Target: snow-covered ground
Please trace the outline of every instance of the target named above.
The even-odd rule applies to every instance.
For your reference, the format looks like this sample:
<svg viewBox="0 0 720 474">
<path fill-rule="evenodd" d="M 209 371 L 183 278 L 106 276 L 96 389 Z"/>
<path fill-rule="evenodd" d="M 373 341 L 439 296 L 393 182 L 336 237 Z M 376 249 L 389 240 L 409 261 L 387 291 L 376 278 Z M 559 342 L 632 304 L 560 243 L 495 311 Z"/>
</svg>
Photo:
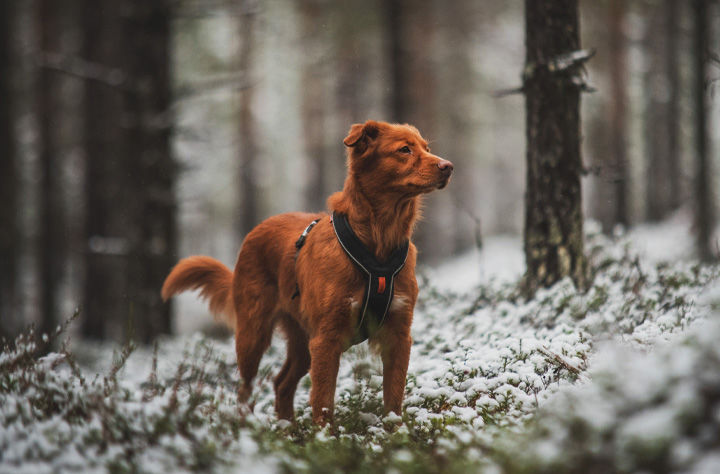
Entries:
<svg viewBox="0 0 720 474">
<path fill-rule="evenodd" d="M 343 357 L 338 380 L 335 426 L 317 431 L 310 426 L 309 377 L 302 379 L 295 401 L 298 422 L 294 425 L 276 421 L 273 408 L 272 378 L 284 360 L 284 341 L 277 337 L 262 362 L 250 406 L 238 406 L 235 393 L 238 379 L 231 339 L 212 340 L 197 333 L 159 341 L 157 352 L 143 347 L 130 354 L 104 347 L 77 346 L 74 359 L 59 353 L 37 361 L 30 354 L 30 342 L 0 354 L 0 472 L 131 471 L 157 472 L 199 470 L 257 472 L 294 471 L 370 471 L 463 472 L 480 470 L 570 472 L 595 468 L 595 472 L 648 471 L 720 472 L 720 353 L 715 342 L 720 336 L 720 324 L 708 321 L 720 316 L 719 267 L 698 266 L 687 258 L 691 251 L 688 221 L 680 215 L 662 224 L 635 229 L 611 242 L 600 236 L 589 237 L 586 249 L 597 271 L 590 291 L 581 295 L 565 280 L 525 301 L 513 286 L 523 269 L 520 239 L 505 236 L 486 238 L 482 252 L 474 251 L 434 269 L 426 269 L 413 329 L 414 338 L 403 417 L 382 415 L 381 364 L 364 343 L 351 349 Z"/>
</svg>

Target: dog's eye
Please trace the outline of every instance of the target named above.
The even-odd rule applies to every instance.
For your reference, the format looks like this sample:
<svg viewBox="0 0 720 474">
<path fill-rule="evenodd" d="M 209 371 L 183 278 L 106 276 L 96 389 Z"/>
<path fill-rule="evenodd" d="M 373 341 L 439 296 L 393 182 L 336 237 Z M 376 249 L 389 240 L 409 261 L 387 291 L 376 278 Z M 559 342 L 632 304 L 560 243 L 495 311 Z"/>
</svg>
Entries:
<svg viewBox="0 0 720 474">
<path fill-rule="evenodd" d="M 404 146 L 398 150 L 398 152 L 406 154 L 410 154 L 412 153 L 410 148 L 408 146 Z"/>
</svg>

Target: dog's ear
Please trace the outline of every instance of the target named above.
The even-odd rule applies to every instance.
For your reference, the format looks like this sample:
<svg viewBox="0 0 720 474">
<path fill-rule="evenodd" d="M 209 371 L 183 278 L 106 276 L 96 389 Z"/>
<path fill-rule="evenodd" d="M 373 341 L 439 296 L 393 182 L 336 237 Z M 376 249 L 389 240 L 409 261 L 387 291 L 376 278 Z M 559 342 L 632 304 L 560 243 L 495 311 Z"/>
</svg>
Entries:
<svg viewBox="0 0 720 474">
<path fill-rule="evenodd" d="M 353 124 L 350 129 L 347 136 L 343 141 L 344 144 L 349 147 L 354 147 L 363 142 L 377 138 L 379 131 L 378 123 L 374 121 L 370 120 L 362 124 Z"/>
</svg>

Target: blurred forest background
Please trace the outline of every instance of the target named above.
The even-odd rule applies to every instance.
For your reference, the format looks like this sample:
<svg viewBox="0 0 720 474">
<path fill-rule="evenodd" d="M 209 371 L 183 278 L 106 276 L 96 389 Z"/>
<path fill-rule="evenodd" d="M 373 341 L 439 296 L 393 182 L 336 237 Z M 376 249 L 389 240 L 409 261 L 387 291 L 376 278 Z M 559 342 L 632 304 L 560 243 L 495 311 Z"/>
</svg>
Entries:
<svg viewBox="0 0 720 474">
<path fill-rule="evenodd" d="M 524 95 L 512 93 L 520 84 L 525 59 L 523 1 L 355 0 L 1 0 L 0 11 L 0 335 L 12 335 L 31 322 L 47 333 L 81 306 L 81 334 L 94 339 L 123 339 L 130 332 L 141 342 L 177 328 L 170 304 L 163 304 L 158 294 L 162 281 L 179 256 L 209 254 L 232 266 L 244 234 L 263 218 L 286 211 L 324 209 L 326 196 L 341 188 L 345 172 L 343 137 L 352 123 L 373 119 L 413 123 L 432 143 L 433 152 L 454 162 L 456 174 L 448 190 L 428 196 L 423 219 L 415 235 L 422 264 L 433 264 L 481 245 L 484 235 L 522 233 L 525 177 Z M 585 216 L 599 221 L 605 231 L 681 214 L 706 216 L 694 226 L 713 229 L 719 145 L 720 5 L 712 0 L 581 0 L 581 47 L 597 50 L 587 65 L 587 82 L 596 90 L 582 99 L 582 153 L 587 172 L 583 182 Z M 700 257 L 717 252 L 707 238 L 698 250 Z"/>
</svg>

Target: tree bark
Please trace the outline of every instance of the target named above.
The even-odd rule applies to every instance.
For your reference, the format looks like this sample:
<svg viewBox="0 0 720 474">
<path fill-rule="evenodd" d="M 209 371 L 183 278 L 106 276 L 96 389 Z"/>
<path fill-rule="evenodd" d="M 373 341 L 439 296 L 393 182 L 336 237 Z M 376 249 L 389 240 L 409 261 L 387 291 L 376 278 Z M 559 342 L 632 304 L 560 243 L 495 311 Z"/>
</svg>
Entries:
<svg viewBox="0 0 720 474">
<path fill-rule="evenodd" d="M 171 149 L 173 118 L 171 111 L 171 8 L 168 0 L 147 0 L 143 2 L 130 1 L 126 9 L 124 35 L 126 39 L 124 57 L 130 85 L 125 91 L 125 109 L 128 120 L 126 135 L 127 158 L 132 168 L 130 176 L 132 185 L 129 200 L 134 206 L 135 223 L 129 232 L 130 250 L 128 290 L 132 328 L 138 341 L 149 343 L 158 335 L 171 333 L 171 306 L 162 302 L 159 290 L 177 257 L 177 230 L 175 192 L 174 185 L 177 172 Z"/>
<path fill-rule="evenodd" d="M 321 49 L 327 42 L 323 35 L 323 28 L 318 25 L 323 23 L 323 7 L 328 7 L 323 0 L 301 0 L 300 5 L 302 42 L 304 50 L 302 72 L 302 96 L 301 109 L 304 144 L 305 151 L 308 161 L 309 174 L 306 187 L 307 210 L 318 211 L 325 209 L 325 202 L 328 193 L 327 184 L 327 152 L 325 144 L 325 132 L 327 128 L 325 121 L 325 101 L 326 89 L 323 80 L 323 69 Z"/>
<path fill-rule="evenodd" d="M 404 45 L 404 39 L 406 26 L 405 13 L 403 6 L 404 0 L 385 0 L 385 16 L 387 55 L 387 59 L 389 63 L 389 117 L 391 121 L 400 122 L 407 116 L 408 105 L 406 96 L 402 92 L 407 81 L 406 70 L 406 53 Z"/>
<path fill-rule="evenodd" d="M 254 27 L 257 13 L 253 4 L 240 11 L 239 22 L 240 47 L 239 66 L 240 70 L 249 83 L 240 93 L 239 116 L 239 171 L 238 184 L 239 188 L 238 221 L 237 228 L 239 236 L 243 237 L 259 223 L 259 189 L 256 176 L 257 149 L 255 123 L 255 119 L 252 108 L 254 93 L 254 89 L 251 82 L 254 59 Z"/>
<path fill-rule="evenodd" d="M 41 301 L 41 318 L 39 329 L 40 334 L 52 334 L 61 317 L 59 309 L 59 289 L 67 256 L 67 241 L 66 237 L 64 199 L 62 191 L 63 160 L 60 143 L 60 119 L 62 106 L 60 102 L 61 80 L 58 73 L 47 68 L 40 66 L 36 86 L 40 170 L 39 193 L 39 232 L 38 271 Z M 62 31 L 61 19 L 63 14 L 63 4 L 55 0 L 40 0 L 38 4 L 38 29 L 40 33 L 40 54 L 58 54 Z"/>
<path fill-rule="evenodd" d="M 438 89 L 437 84 L 436 65 L 431 61 L 432 55 L 427 53 L 433 48 L 434 34 L 431 26 L 435 17 L 435 2 L 422 2 L 418 0 L 392 0 L 386 3 L 386 23 L 390 85 L 388 109 L 392 120 L 401 123 L 409 123 L 417 127 L 426 139 L 432 140 L 438 130 L 436 103 Z M 413 239 L 419 248 L 423 249 L 423 256 L 426 262 L 437 261 L 440 257 L 448 255 L 452 250 L 452 246 L 434 245 L 439 236 L 444 236 L 447 230 L 440 223 L 440 217 L 445 210 L 440 205 L 440 196 L 432 195 L 427 198 L 424 208 L 425 222 L 418 226 Z"/>
<path fill-rule="evenodd" d="M 583 248 L 583 224 L 580 175 L 582 168 L 580 149 L 580 87 L 573 82 L 573 76 L 580 73 L 575 66 L 560 70 L 551 64 L 554 59 L 579 49 L 578 0 L 525 0 L 526 58 L 524 77 L 524 88 L 526 100 L 527 170 L 526 178 L 524 247 L 527 267 L 524 284 L 527 294 L 532 295 L 538 287 L 548 286 L 569 275 L 579 289 L 586 288 L 588 281 L 587 262 Z"/>
<path fill-rule="evenodd" d="M 708 114 L 706 94 L 707 54 L 709 50 L 709 10 L 707 0 L 693 0 L 694 30 L 694 72 L 695 142 L 696 167 L 695 172 L 695 223 L 697 231 L 697 250 L 699 258 L 704 261 L 710 261 L 714 257 L 710 240 L 714 226 L 714 217 L 712 183 L 712 168 L 709 161 Z"/>
<path fill-rule="evenodd" d="M 478 13 L 486 11 L 472 1 L 452 1 L 442 6 L 437 16 L 440 41 L 438 49 L 445 51 L 438 63 L 438 102 L 443 109 L 440 120 L 437 147 L 438 153 L 452 161 L 456 169 L 462 171 L 453 176 L 451 189 L 431 198 L 445 199 L 445 209 L 439 216 L 443 233 L 435 236 L 442 239 L 449 253 L 457 253 L 472 247 L 481 247 L 482 237 L 481 223 L 475 208 L 483 193 L 477 183 L 476 166 L 478 162 L 473 138 L 478 124 L 467 115 L 472 106 L 467 102 L 475 93 L 474 83 L 478 78 L 473 69 L 473 64 L 476 46 L 473 41 L 468 41 L 483 25 Z"/>
<path fill-rule="evenodd" d="M 665 217 L 669 211 L 669 184 L 670 176 L 668 149 L 667 106 L 668 84 L 664 62 L 667 58 L 665 40 L 666 25 L 664 25 L 664 11 L 652 7 L 648 12 L 648 25 L 644 40 L 644 47 L 648 62 L 644 77 L 645 92 L 644 134 L 646 162 L 646 195 L 645 202 L 646 216 L 649 221 L 658 221 Z"/>
<path fill-rule="evenodd" d="M 14 128 L 16 119 L 14 98 L 16 93 L 12 78 L 14 67 L 14 26 L 16 18 L 15 0 L 5 0 L 0 3 L 0 103 L 0 157 L 0 229 L 0 315 L 0 337 L 11 337 L 16 331 L 15 323 L 19 318 L 17 314 L 20 309 L 17 304 L 18 290 L 16 286 L 18 267 L 17 259 L 19 238 L 18 198 L 17 146 Z"/>
<path fill-rule="evenodd" d="M 86 80 L 84 86 L 84 112 L 85 190 L 85 236 L 86 248 L 84 270 L 84 301 L 82 315 L 82 335 L 88 338 L 102 339 L 124 333 L 130 308 L 127 302 L 127 256 L 129 249 L 126 231 L 135 224 L 127 205 L 127 187 L 131 185 L 129 165 L 123 150 L 122 123 L 125 112 L 122 105 L 122 93 L 119 87 L 114 87 L 92 80 Z M 121 84 L 124 73 L 121 68 L 119 48 L 125 40 L 117 20 L 122 3 L 109 0 L 85 0 L 83 7 L 83 54 L 86 61 L 102 65 L 106 72 L 115 71 Z"/>
<path fill-rule="evenodd" d="M 667 117 L 667 152 L 669 179 L 669 188 L 668 205 L 670 211 L 679 208 L 682 202 L 681 170 L 680 131 L 681 113 L 680 108 L 680 95 L 681 85 L 678 48 L 678 25 L 680 21 L 681 5 L 679 0 L 665 0 L 666 58 L 666 71 L 668 90 Z"/>
<path fill-rule="evenodd" d="M 172 115 L 170 109 L 170 6 L 165 0 L 141 2 L 87 0 L 85 7 L 85 59 L 99 65 L 114 82 L 110 85 L 90 80 L 86 81 L 85 98 L 86 200 L 86 233 L 88 248 L 86 259 L 84 336 L 96 338 L 131 336 L 140 342 L 149 342 L 158 334 L 169 333 L 171 328 L 171 307 L 161 302 L 159 290 L 176 257 L 177 240 L 174 187 L 176 168 L 171 152 Z"/>
<path fill-rule="evenodd" d="M 379 110 L 390 109 L 385 103 L 385 99 L 372 88 L 378 81 L 378 77 L 387 72 L 387 68 L 377 60 L 377 51 L 367 46 L 368 38 L 377 36 L 383 33 L 386 27 L 386 17 L 384 8 L 377 8 L 377 2 L 370 3 L 366 0 L 352 0 L 341 2 L 330 2 L 335 23 L 332 34 L 335 60 L 332 64 L 334 83 L 334 109 L 330 112 L 332 118 L 329 122 L 333 136 L 344 134 L 352 123 L 362 123 L 373 116 Z M 346 174 L 345 161 L 341 158 L 345 157 L 345 148 L 341 140 L 337 139 L 330 144 L 330 151 L 327 162 L 326 181 L 331 191 L 337 186 L 341 187 Z"/>
<path fill-rule="evenodd" d="M 610 108 L 611 160 L 613 164 L 610 173 L 610 179 L 614 190 L 613 195 L 613 213 L 611 222 L 605 222 L 605 232 L 610 231 L 612 226 L 619 224 L 625 226 L 629 225 L 628 212 L 628 198 L 629 178 L 627 154 L 626 121 L 627 113 L 626 58 L 625 37 L 622 26 L 625 6 L 623 0 L 610 0 L 610 42 L 609 46 L 610 66 L 611 103 Z"/>
</svg>

